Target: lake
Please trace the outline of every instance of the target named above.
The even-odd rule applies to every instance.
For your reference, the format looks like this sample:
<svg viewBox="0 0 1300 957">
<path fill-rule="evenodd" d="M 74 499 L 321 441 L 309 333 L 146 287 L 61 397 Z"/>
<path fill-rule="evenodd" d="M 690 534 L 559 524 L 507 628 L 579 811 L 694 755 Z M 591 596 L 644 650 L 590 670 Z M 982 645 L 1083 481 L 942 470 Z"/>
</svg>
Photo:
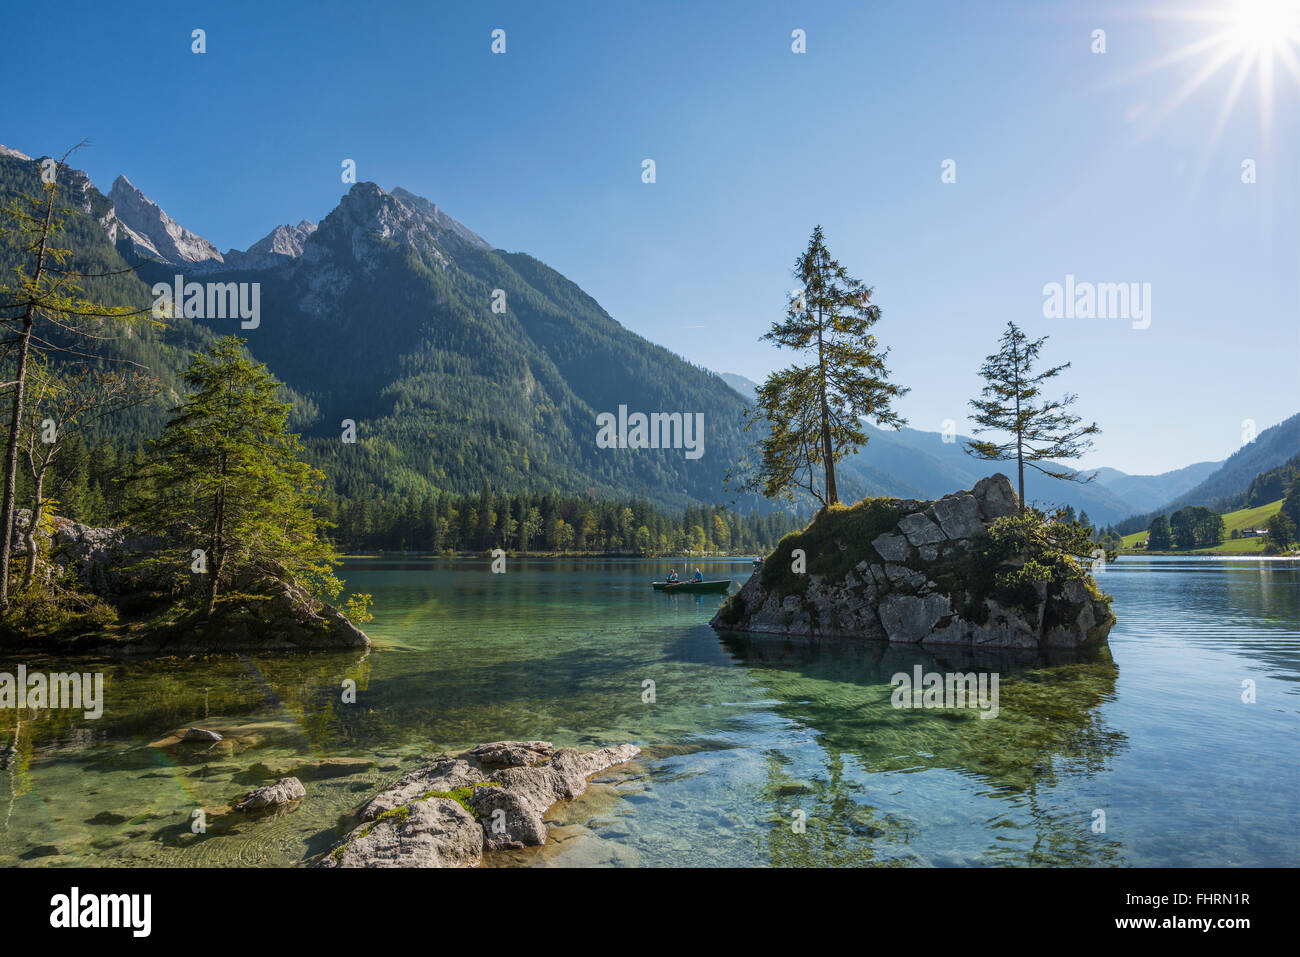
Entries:
<svg viewBox="0 0 1300 957">
<path fill-rule="evenodd" d="M 1124 557 L 1098 578 L 1119 617 L 1107 650 L 1085 659 L 1038 660 L 845 642 L 820 649 L 777 640 L 723 641 L 707 626 L 720 596 L 665 595 L 647 587 L 670 563 L 633 560 L 511 561 L 506 575 L 491 575 L 486 560 L 351 560 L 343 570 L 351 588 L 375 595 L 370 654 L 90 664 L 0 655 L 0 671 L 104 671 L 105 713 L 96 721 L 71 711 L 0 711 L 0 754 L 18 739 L 0 775 L 0 865 L 290 865 L 325 849 L 338 835 L 339 819 L 379 787 L 435 754 L 497 739 L 526 738 L 582 747 L 633 741 L 645 750 L 638 761 L 599 776 L 584 798 L 552 810 L 553 837 L 544 848 L 488 856 L 488 865 L 871 865 L 1294 866 L 1300 863 L 1300 568 L 1293 562 Z M 999 674 L 999 713 L 986 721 L 973 709 L 897 709 L 891 703 L 892 675 L 982 670 Z M 224 804 L 275 774 L 300 765 L 308 795 L 297 809 L 262 821 L 211 817 L 205 834 L 190 830 L 194 809 Z M 175 745 L 165 737 L 192 724 L 228 734 L 215 748 Z M 749 560 L 698 561 L 706 577 L 747 578 Z M 348 680 L 356 683 L 356 704 L 342 701 Z"/>
</svg>

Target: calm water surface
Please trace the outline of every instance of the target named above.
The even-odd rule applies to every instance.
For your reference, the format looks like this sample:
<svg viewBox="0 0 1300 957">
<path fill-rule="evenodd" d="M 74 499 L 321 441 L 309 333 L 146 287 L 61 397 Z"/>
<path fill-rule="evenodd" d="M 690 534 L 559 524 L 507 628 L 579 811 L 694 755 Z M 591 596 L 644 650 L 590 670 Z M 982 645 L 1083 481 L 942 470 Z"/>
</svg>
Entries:
<svg viewBox="0 0 1300 957">
<path fill-rule="evenodd" d="M 352 561 L 344 570 L 351 587 L 376 597 L 375 647 L 368 655 L 88 664 L 0 656 L 0 670 L 104 670 L 107 706 L 99 721 L 71 712 L 0 711 L 0 753 L 14 746 L 0 779 L 0 865 L 290 865 L 330 846 L 348 812 L 380 786 L 439 752 L 502 738 L 544 738 L 560 745 L 592 746 L 631 741 L 645 749 L 639 761 L 601 776 L 584 799 L 552 810 L 553 838 L 544 848 L 493 856 L 493 865 L 956 865 L 1219 866 L 1300 864 L 1300 570 L 1295 563 L 1123 558 L 1101 578 L 1119 619 L 1107 651 L 1088 660 L 1034 661 L 843 644 L 818 651 L 790 643 L 722 641 L 707 625 L 720 596 L 668 596 L 648 589 L 666 564 L 640 561 L 512 562 L 507 575 L 490 575 L 485 561 Z M 999 715 L 982 721 L 974 711 L 900 710 L 891 707 L 891 676 L 919 664 L 927 671 L 986 670 L 1000 673 Z M 256 821 L 219 816 L 219 806 L 290 769 L 302 776 L 309 795 L 295 811 Z M 168 735 L 193 723 L 228 735 L 216 748 L 177 745 Z M 707 577 L 747 578 L 748 560 L 700 563 Z M 191 813 L 208 807 L 207 833 L 191 833 Z M 341 702 L 345 680 L 357 682 L 357 704 Z M 1244 682 L 1253 682 L 1254 703 L 1243 702 Z"/>
</svg>

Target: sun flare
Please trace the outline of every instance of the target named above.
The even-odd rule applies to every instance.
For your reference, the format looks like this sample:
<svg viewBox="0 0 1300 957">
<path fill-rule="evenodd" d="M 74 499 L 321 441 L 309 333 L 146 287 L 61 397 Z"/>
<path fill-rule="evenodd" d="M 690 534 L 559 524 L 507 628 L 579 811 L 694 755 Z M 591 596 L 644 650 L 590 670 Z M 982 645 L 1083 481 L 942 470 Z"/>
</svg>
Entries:
<svg viewBox="0 0 1300 957">
<path fill-rule="evenodd" d="M 1300 3 L 1295 0 L 1235 0 L 1227 14 L 1231 23 L 1236 46 L 1244 52 L 1258 54 L 1268 51 L 1277 53 L 1287 49 L 1297 41 L 1297 35 L 1300 31 Z"/>
<path fill-rule="evenodd" d="M 1147 73 L 1186 61 L 1200 63 L 1199 67 L 1175 93 L 1160 114 L 1160 118 L 1168 116 L 1226 67 L 1231 66 L 1228 88 L 1210 134 L 1210 142 L 1216 140 L 1230 117 L 1252 73 L 1256 73 L 1261 127 L 1266 136 L 1271 132 L 1276 85 L 1288 77 L 1300 86 L 1300 0 L 1226 0 L 1214 7 L 1166 9 L 1155 12 L 1154 18 L 1210 24 L 1210 29 L 1204 36 L 1144 65 L 1136 73 Z"/>
</svg>

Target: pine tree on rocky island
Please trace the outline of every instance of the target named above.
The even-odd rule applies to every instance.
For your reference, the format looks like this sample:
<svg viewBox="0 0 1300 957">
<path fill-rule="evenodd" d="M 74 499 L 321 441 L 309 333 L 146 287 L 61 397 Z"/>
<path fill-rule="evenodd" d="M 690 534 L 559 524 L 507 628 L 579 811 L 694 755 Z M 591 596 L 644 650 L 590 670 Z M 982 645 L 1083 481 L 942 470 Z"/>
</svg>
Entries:
<svg viewBox="0 0 1300 957">
<path fill-rule="evenodd" d="M 1034 374 L 1034 366 L 1047 336 L 1031 342 L 1013 322 L 1008 322 L 999 351 L 987 357 L 979 373 L 987 383 L 981 391 L 982 398 L 970 400 L 975 412 L 970 418 L 975 424 L 974 433 L 999 432 L 1008 436 L 1003 442 L 972 440 L 966 446 L 966 453 L 985 460 L 1016 462 L 1021 510 L 1025 508 L 1024 471 L 1026 464 L 1053 479 L 1090 482 L 1093 475 L 1080 480 L 1080 472 L 1059 467 L 1051 468 L 1039 463 L 1077 458 L 1092 447 L 1091 436 L 1101 433 L 1096 423 L 1080 425 L 1081 419 L 1067 411 L 1078 397 L 1067 393 L 1060 401 L 1043 398 L 1043 384 L 1071 366 L 1068 362 Z"/>
<path fill-rule="evenodd" d="M 335 597 L 342 586 L 332 571 L 337 562 L 332 546 L 322 537 L 328 524 L 318 516 L 324 475 L 301 460 L 303 449 L 297 436 L 285 431 L 291 405 L 278 397 L 280 385 L 264 366 L 247 358 L 242 340 L 231 335 L 195 357 L 184 376 L 192 391 L 173 412 L 159 439 L 151 443 L 147 463 L 129 482 L 127 518 L 134 530 L 159 535 L 167 544 L 160 558 L 183 577 L 198 568 L 205 614 L 211 617 L 219 599 L 242 572 L 253 571 L 305 586 L 315 593 Z"/>
<path fill-rule="evenodd" d="M 861 421 L 867 417 L 880 426 L 900 428 L 907 422 L 893 411 L 892 402 L 909 391 L 889 382 L 885 361 L 889 349 L 881 349 L 870 329 L 882 317 L 880 307 L 870 301 L 873 290 L 847 274 L 843 266 L 829 255 L 820 226 L 815 227 L 805 252 L 797 259 L 793 275 L 802 286 L 789 300 L 784 321 L 774 323 L 762 339 L 808 355 L 808 361 L 771 374 L 758 389 L 756 407 L 747 411 L 747 430 L 762 422 L 768 431 L 758 444 L 761 460 L 754 471 L 743 478 L 739 487 L 745 491 L 760 490 L 767 498 L 792 497 L 797 489 L 808 493 L 827 508 L 839 502 L 834 464 L 868 442 Z"/>
</svg>

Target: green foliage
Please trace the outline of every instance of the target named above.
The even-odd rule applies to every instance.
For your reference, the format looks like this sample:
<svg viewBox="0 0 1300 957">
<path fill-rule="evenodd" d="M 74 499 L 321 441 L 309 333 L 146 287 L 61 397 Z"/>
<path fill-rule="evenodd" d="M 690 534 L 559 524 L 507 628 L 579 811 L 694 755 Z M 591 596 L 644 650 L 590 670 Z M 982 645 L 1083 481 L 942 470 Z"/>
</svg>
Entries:
<svg viewBox="0 0 1300 957">
<path fill-rule="evenodd" d="M 1225 534 L 1225 524 L 1222 516 L 1203 506 L 1193 506 L 1178 510 L 1169 518 L 1169 526 L 1173 545 L 1178 548 L 1188 548 L 1212 546 L 1222 542 Z"/>
<path fill-rule="evenodd" d="M 825 506 L 839 503 L 834 464 L 868 443 L 861 420 L 872 419 L 877 425 L 901 428 L 906 422 L 892 410 L 892 402 L 909 391 L 889 382 L 885 360 L 889 350 L 880 348 L 870 329 L 881 317 L 880 307 L 870 301 L 872 289 L 849 276 L 842 265 L 830 257 L 820 226 L 815 227 L 805 252 L 796 261 L 794 274 L 801 287 L 788 304 L 784 321 L 774 323 L 763 339 L 807 355 L 809 361 L 772 373 L 758 389 L 756 407 L 746 410 L 746 431 L 758 426 L 767 431 L 757 443 L 761 461 L 752 470 L 743 464 L 736 472 L 741 490 L 760 490 L 768 499 L 793 498 L 797 492 L 807 493 Z"/>
<path fill-rule="evenodd" d="M 1001 432 L 1008 437 L 1003 441 L 974 440 L 967 445 L 966 452 L 980 459 L 1017 462 L 1019 500 L 1024 508 L 1024 469 L 1025 464 L 1054 479 L 1079 480 L 1079 472 L 1039 463 L 1076 458 L 1092 447 L 1091 436 L 1101 433 L 1096 424 L 1080 425 L 1080 418 L 1066 411 L 1078 398 L 1069 393 L 1059 400 L 1046 400 L 1042 395 L 1044 383 L 1071 366 L 1067 363 L 1034 374 L 1033 368 L 1047 336 L 1031 342 L 1013 322 L 1008 322 L 999 351 L 987 357 L 980 372 L 986 383 L 981 392 L 982 398 L 972 400 L 974 433 Z"/>
<path fill-rule="evenodd" d="M 149 457 L 131 481 L 126 516 L 136 530 L 161 536 L 166 544 L 159 557 L 181 575 L 190 566 L 194 549 L 204 549 L 206 570 L 201 574 L 209 616 L 219 595 L 246 572 L 254 571 L 303 584 L 324 597 L 336 597 L 342 584 L 331 573 L 336 560 L 331 546 L 322 538 L 328 523 L 314 511 L 320 500 L 323 475 L 300 459 L 302 448 L 296 436 L 286 432 L 289 404 L 277 398 L 278 383 L 262 366 L 246 358 L 239 338 L 229 336 L 193 359 L 185 378 L 192 391 L 177 407 L 159 439 L 149 444 Z"/>
<path fill-rule="evenodd" d="M 1288 515 L 1283 512 L 1279 512 L 1268 520 L 1267 527 L 1268 535 L 1270 542 L 1278 546 L 1279 550 L 1285 550 L 1296 542 L 1297 526 Z"/>
<path fill-rule="evenodd" d="M 477 782 L 448 791 L 429 791 L 422 794 L 417 800 L 426 801 L 436 798 L 453 800 L 459 804 L 477 820 L 481 817 L 480 812 L 468 802 L 476 788 L 487 787 L 501 787 L 500 782 L 492 781 Z"/>
<path fill-rule="evenodd" d="M 1241 503 L 1242 507 L 1251 508 L 1270 503 L 1286 496 L 1300 480 L 1300 454 L 1281 465 L 1259 473 L 1251 482 Z"/>
<path fill-rule="evenodd" d="M 1081 582 L 1095 595 L 1100 595 L 1087 571 L 1097 547 L 1089 538 L 1087 529 L 1077 522 L 1066 522 L 1063 515 L 1046 516 L 1040 510 L 1029 508 L 1014 515 L 1002 517 L 989 524 L 986 535 L 980 537 L 974 551 L 971 587 L 976 596 L 992 597 L 1005 606 L 1034 607 L 1044 589 L 1055 591 L 1069 582 Z"/>
<path fill-rule="evenodd" d="M 373 604 L 373 596 L 369 593 L 356 593 L 348 596 L 341 610 L 346 617 L 354 624 L 359 626 L 373 621 L 374 617 L 370 609 Z"/>
<path fill-rule="evenodd" d="M 692 505 L 673 516 L 643 500 L 595 500 L 588 497 L 562 497 L 556 494 L 500 494 L 485 488 L 475 495 L 459 497 L 449 493 L 396 499 L 367 499 L 327 502 L 325 513 L 336 526 L 334 542 L 347 553 L 378 551 L 465 552 L 482 554 L 496 548 L 517 552 L 642 555 L 646 556 L 681 554 L 688 551 L 745 554 L 767 553 L 800 519 L 781 513 L 742 515 L 721 505 Z"/>
<path fill-rule="evenodd" d="M 117 621 L 117 614 L 113 608 L 97 598 L 84 593 L 71 568 L 61 576 L 38 577 L 24 588 L 15 587 L 11 592 L 9 605 L 0 623 L 0 638 L 23 640 L 42 639 L 99 632 L 113 627 Z M 18 581 L 15 575 L 13 583 L 17 587 Z"/>
<path fill-rule="evenodd" d="M 1166 515 L 1161 514 L 1155 517 L 1151 523 L 1148 532 L 1147 545 L 1148 549 L 1166 550 L 1172 547 L 1173 541 L 1169 520 Z"/>
<path fill-rule="evenodd" d="M 1296 526 L 1300 528 L 1300 475 L 1297 475 L 1292 481 L 1282 505 L 1281 510 Z"/>
<path fill-rule="evenodd" d="M 876 557 L 870 544 L 873 539 L 893 528 L 905 512 L 897 499 L 880 497 L 865 499 L 850 507 L 841 505 L 820 511 L 804 530 L 785 536 L 763 564 L 761 579 L 765 587 L 786 594 L 802 592 L 814 574 L 831 580 L 841 579 L 862 560 L 875 561 Z M 793 569 L 794 549 L 803 549 L 807 574 L 796 573 Z"/>
</svg>

